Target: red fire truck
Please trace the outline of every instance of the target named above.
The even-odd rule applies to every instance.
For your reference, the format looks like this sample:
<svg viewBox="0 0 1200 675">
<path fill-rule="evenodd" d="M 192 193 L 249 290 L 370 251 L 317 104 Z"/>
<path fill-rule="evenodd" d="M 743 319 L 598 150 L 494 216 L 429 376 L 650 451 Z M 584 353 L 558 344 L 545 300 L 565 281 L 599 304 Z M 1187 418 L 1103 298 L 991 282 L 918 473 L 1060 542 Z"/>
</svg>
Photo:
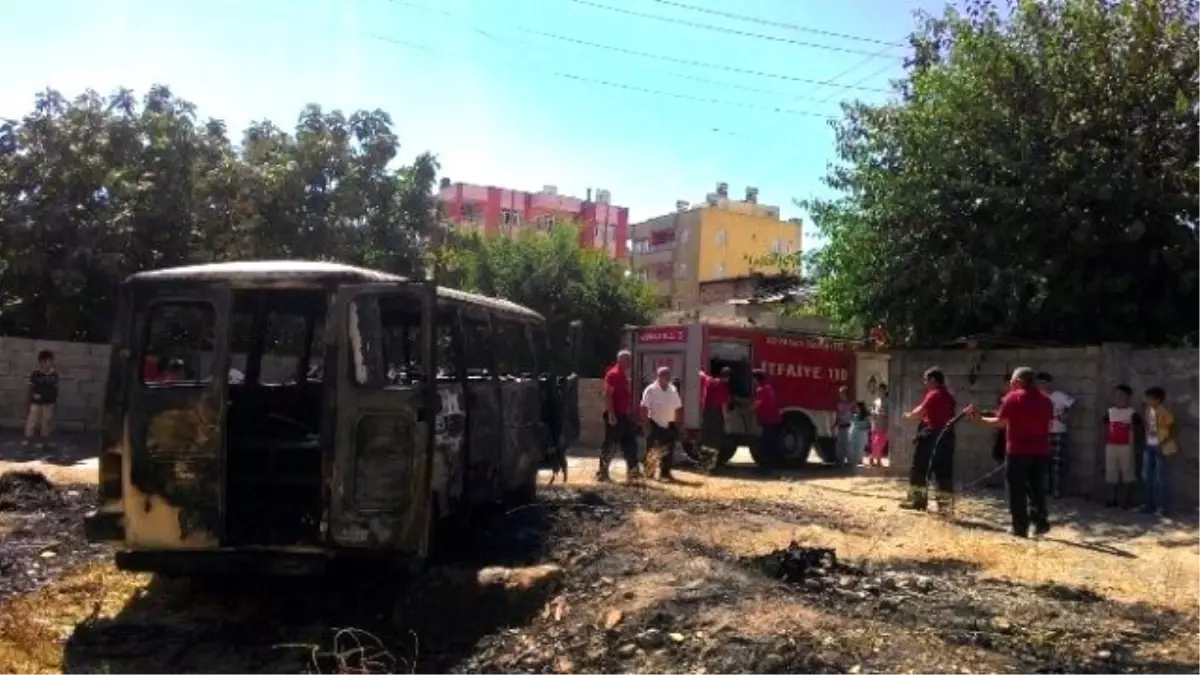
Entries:
<svg viewBox="0 0 1200 675">
<path fill-rule="evenodd" d="M 757 461 L 757 438 L 760 433 L 749 403 L 753 392 L 752 369 L 764 369 L 775 390 L 783 415 L 781 449 L 785 466 L 805 463 L 813 448 L 826 463 L 834 459 L 833 423 L 840 385 L 855 391 L 856 343 L 833 337 L 782 330 L 700 323 L 680 325 L 638 327 L 630 330 L 627 339 L 633 354 L 633 383 L 649 384 L 658 368 L 666 365 L 681 382 L 681 396 L 684 402 L 685 451 L 698 462 L 701 456 L 696 442 L 701 422 L 700 397 L 701 379 L 699 370 L 715 375 L 724 366 L 732 370 L 731 388 L 735 399 L 734 409 L 726 417 L 727 443 L 717 451 L 717 465 L 727 462 L 741 445 L 748 446 Z"/>
</svg>

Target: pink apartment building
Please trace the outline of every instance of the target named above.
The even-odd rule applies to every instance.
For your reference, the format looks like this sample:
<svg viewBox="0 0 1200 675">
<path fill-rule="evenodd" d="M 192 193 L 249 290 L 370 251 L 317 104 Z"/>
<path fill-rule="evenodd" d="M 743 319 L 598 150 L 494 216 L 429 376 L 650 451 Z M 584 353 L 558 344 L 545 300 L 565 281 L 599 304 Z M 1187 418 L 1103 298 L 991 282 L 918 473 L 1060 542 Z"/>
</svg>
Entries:
<svg viewBox="0 0 1200 675">
<path fill-rule="evenodd" d="M 597 190 L 593 201 L 591 188 L 585 199 L 558 194 L 555 186 L 546 186 L 538 193 L 489 186 L 455 183 L 443 178 L 438 196 L 444 217 L 456 225 L 478 229 L 490 234 L 512 234 L 525 229 L 547 230 L 557 223 L 574 222 L 580 226 L 580 246 L 606 251 L 610 258 L 622 259 L 627 256 L 627 241 L 629 234 L 628 208 L 611 205 L 608 190 Z"/>
</svg>

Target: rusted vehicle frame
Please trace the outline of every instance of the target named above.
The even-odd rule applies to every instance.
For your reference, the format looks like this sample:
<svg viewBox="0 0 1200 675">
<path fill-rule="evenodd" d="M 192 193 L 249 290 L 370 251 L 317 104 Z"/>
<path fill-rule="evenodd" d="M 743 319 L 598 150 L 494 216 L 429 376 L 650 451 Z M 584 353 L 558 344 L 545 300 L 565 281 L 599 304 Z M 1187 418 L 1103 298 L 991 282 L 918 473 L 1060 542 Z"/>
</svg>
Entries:
<svg viewBox="0 0 1200 675">
<path fill-rule="evenodd" d="M 85 520 L 88 539 L 119 544 L 118 564 L 127 569 L 192 573 L 229 570 L 303 573 L 323 570 L 333 561 L 362 559 L 419 562 L 427 556 L 434 520 L 517 493 L 533 494 L 540 451 L 557 451 L 578 431 L 577 402 L 564 399 L 574 380 L 545 373 L 533 343 L 543 317 L 519 305 L 344 265 L 282 261 L 209 265 L 156 271 L 133 276 L 120 287 L 100 437 L 100 507 Z M 325 294 L 319 437 L 321 500 L 320 538 L 307 545 L 232 545 L 227 539 L 229 487 L 227 421 L 232 314 L 237 293 L 280 290 Z M 211 317 L 211 361 L 187 382 L 143 382 L 141 361 L 147 347 L 151 311 L 183 303 Z M 465 372 L 466 320 L 481 322 L 486 337 L 495 318 L 525 337 L 534 355 L 534 372 L 503 378 L 497 376 L 491 343 L 480 345 L 490 357 L 486 376 Z M 408 365 L 425 376 L 400 384 L 384 380 L 382 302 L 418 308 L 419 344 Z M 450 334 L 458 377 L 438 376 L 438 338 Z M 258 383 L 261 337 L 248 358 L 246 381 Z M 296 385 L 305 374 L 314 324 L 309 316 Z"/>
</svg>

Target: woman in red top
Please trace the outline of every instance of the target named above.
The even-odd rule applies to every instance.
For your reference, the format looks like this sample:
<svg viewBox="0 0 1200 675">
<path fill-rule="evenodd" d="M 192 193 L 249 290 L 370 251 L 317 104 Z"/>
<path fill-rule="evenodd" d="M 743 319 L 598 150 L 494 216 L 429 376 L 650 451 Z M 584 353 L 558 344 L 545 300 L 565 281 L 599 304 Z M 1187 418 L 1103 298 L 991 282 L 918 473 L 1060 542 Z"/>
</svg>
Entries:
<svg viewBox="0 0 1200 675">
<path fill-rule="evenodd" d="M 913 460 L 910 470 L 910 488 L 908 498 L 901 504 L 901 508 L 912 510 L 926 510 L 928 503 L 928 475 L 932 470 L 937 486 L 938 513 L 950 517 L 953 512 L 953 461 L 955 449 L 955 441 L 953 429 L 950 424 L 955 415 L 956 401 L 946 388 L 944 374 L 936 366 L 925 371 L 923 379 L 926 393 L 920 404 L 902 416 L 906 419 L 920 419 L 920 424 L 914 444 Z"/>
</svg>

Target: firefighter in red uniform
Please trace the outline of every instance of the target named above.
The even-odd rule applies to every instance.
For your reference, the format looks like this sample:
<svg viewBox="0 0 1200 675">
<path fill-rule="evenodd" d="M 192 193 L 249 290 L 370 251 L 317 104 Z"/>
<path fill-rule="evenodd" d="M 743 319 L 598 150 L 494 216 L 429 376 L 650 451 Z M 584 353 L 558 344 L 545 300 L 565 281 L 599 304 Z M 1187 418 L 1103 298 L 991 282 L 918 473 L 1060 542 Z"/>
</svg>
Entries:
<svg viewBox="0 0 1200 675">
<path fill-rule="evenodd" d="M 721 447 L 725 444 L 725 412 L 732 404 L 732 394 L 730 388 L 730 381 L 733 371 L 728 367 L 722 367 L 717 377 L 710 376 L 702 368 L 699 372 L 701 384 L 701 444 L 712 452 L 714 459 L 719 456 Z"/>
<path fill-rule="evenodd" d="M 923 379 L 926 393 L 920 404 L 903 415 L 905 419 L 920 418 L 909 479 L 910 485 L 908 497 L 902 504 L 902 508 L 913 510 L 926 510 L 928 503 L 928 475 L 933 473 L 937 489 L 936 496 L 939 513 L 949 516 L 953 514 L 954 502 L 953 477 L 953 461 L 955 449 L 954 431 L 950 423 L 956 413 L 956 403 L 952 394 L 946 389 L 944 373 L 936 368 L 931 368 L 925 371 Z"/>
<path fill-rule="evenodd" d="M 631 416 L 632 404 L 632 389 L 628 374 L 632 358 L 631 353 L 627 350 L 621 350 L 617 356 L 617 362 L 604 375 L 605 420 L 605 436 L 600 450 L 599 467 L 596 477 L 597 481 L 606 482 L 610 480 L 609 468 L 613 455 L 614 445 L 619 445 L 626 463 L 628 480 L 634 480 L 640 476 L 635 422 Z"/>
</svg>

